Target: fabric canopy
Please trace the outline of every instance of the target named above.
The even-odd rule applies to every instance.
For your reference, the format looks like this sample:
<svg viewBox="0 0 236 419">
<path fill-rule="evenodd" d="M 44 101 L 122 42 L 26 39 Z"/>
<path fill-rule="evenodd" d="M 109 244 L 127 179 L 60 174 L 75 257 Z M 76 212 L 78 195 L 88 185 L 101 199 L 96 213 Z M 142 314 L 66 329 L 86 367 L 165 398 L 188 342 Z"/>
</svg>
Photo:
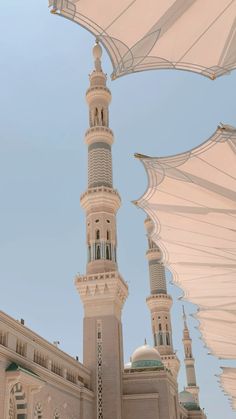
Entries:
<svg viewBox="0 0 236 419">
<path fill-rule="evenodd" d="M 220 383 L 223 390 L 225 392 L 229 395 L 230 395 L 230 400 L 232 408 L 236 410 L 236 369 L 234 368 L 229 367 L 226 367 L 222 368 L 223 371 L 219 378 L 220 378 Z"/>
<path fill-rule="evenodd" d="M 90 0 L 48 0 L 52 13 L 56 13 L 79 24 L 94 34 L 107 50 L 113 65 L 113 78 L 134 72 L 153 69 L 181 69 L 196 72 L 209 77 L 213 79 L 230 71 L 236 66 L 236 0 L 230 0 L 187 0 L 101 0 L 97 2 Z"/>
<path fill-rule="evenodd" d="M 200 323 L 199 327 L 203 338 L 211 353 L 221 358 L 236 359 L 236 208 L 236 128 L 222 124 L 210 139 L 198 147 L 188 152 L 165 158 L 152 158 L 141 155 L 137 155 L 144 165 L 148 176 L 148 187 L 145 194 L 135 203 L 151 217 L 154 223 L 152 238 L 162 250 L 164 264 L 172 272 L 174 282 L 184 290 L 184 298 L 199 306 L 199 310 L 196 316 Z"/>
</svg>

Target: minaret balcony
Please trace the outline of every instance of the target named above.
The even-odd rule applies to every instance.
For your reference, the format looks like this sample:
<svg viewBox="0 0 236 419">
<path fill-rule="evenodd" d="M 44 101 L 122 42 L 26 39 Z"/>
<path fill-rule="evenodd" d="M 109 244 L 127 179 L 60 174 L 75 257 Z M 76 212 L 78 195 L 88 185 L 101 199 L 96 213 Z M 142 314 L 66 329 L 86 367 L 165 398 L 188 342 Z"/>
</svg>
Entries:
<svg viewBox="0 0 236 419">
<path fill-rule="evenodd" d="M 159 263 L 161 262 L 163 257 L 161 252 L 159 248 L 151 248 L 153 249 L 148 249 L 146 252 L 146 256 L 148 260 L 157 259 Z"/>
<path fill-rule="evenodd" d="M 107 102 L 107 104 L 109 104 L 111 100 L 111 93 L 109 89 L 107 87 L 99 85 L 100 86 L 94 86 L 89 88 L 86 93 L 86 98 L 88 105 L 92 105 L 91 104 L 93 101 L 98 99 L 99 100 L 101 99 Z"/>
<path fill-rule="evenodd" d="M 116 212 L 119 208 L 121 204 L 121 199 L 118 191 L 112 188 L 107 187 L 103 186 L 93 188 L 89 188 L 86 192 L 82 194 L 80 200 L 82 208 L 86 210 L 90 210 L 93 209 L 97 211 L 100 209 L 105 207 L 110 209 L 112 211 Z"/>
<path fill-rule="evenodd" d="M 117 271 L 112 272 L 107 272 L 98 274 L 84 275 L 78 275 L 75 279 L 75 285 L 83 302 L 85 311 L 85 316 L 89 316 L 106 315 L 114 314 L 120 319 L 122 308 L 128 295 L 128 285 Z"/>
<path fill-rule="evenodd" d="M 90 145 L 98 141 L 102 141 L 108 143 L 106 144 L 112 145 L 113 141 L 113 131 L 109 128 L 105 126 L 100 125 L 96 125 L 96 126 L 90 128 L 86 131 L 85 136 L 85 140 L 86 144 Z"/>
<path fill-rule="evenodd" d="M 146 302 L 150 310 L 155 309 L 161 310 L 162 309 L 166 311 L 166 310 L 170 310 L 170 309 L 172 305 L 172 298 L 170 295 L 166 294 L 160 294 L 155 294 L 150 296 L 146 298 Z"/>
</svg>

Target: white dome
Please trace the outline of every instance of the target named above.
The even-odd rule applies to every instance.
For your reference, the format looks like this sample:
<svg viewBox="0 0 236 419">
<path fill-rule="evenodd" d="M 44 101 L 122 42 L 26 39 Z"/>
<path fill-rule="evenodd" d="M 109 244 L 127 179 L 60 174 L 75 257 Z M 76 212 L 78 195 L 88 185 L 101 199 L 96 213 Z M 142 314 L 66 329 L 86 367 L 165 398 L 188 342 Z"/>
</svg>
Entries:
<svg viewBox="0 0 236 419">
<path fill-rule="evenodd" d="M 133 352 L 132 357 L 132 362 L 143 361 L 151 360 L 152 361 L 156 361 L 154 360 L 160 361 L 161 359 L 159 352 L 154 348 L 146 344 L 144 345 L 139 347 Z"/>
<path fill-rule="evenodd" d="M 146 344 L 135 350 L 131 358 L 132 360 L 131 368 L 133 369 L 154 368 L 158 367 L 164 369 L 163 365 L 159 352 L 154 348 Z"/>
<path fill-rule="evenodd" d="M 194 404 L 195 402 L 193 395 L 189 392 L 187 391 L 183 391 L 179 393 L 179 402 L 183 404 L 189 403 Z"/>
</svg>

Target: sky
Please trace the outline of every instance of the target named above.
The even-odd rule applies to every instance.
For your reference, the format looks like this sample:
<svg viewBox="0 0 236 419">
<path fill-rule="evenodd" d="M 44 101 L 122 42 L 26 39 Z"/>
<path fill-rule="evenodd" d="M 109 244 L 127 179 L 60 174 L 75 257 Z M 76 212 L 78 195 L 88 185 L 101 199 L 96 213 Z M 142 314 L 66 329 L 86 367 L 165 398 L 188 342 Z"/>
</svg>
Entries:
<svg viewBox="0 0 236 419">
<path fill-rule="evenodd" d="M 87 188 L 87 151 L 83 135 L 88 126 L 88 111 L 85 99 L 85 92 L 89 85 L 88 76 L 93 67 L 92 50 L 94 37 L 74 23 L 49 13 L 46 0 L 12 0 L 1 3 L 0 12 L 0 228 L 0 309 L 17 319 L 24 318 L 27 326 L 50 341 L 59 340 L 61 349 L 82 360 L 82 325 L 83 311 L 81 302 L 74 285 L 74 278 L 77 273 L 86 273 L 85 215 L 80 207 L 80 196 Z M 126 362 L 136 347 L 142 345 L 145 338 L 152 345 L 150 316 L 145 300 L 149 293 L 148 265 L 145 256 L 147 245 L 144 226 L 145 214 L 134 206 L 131 201 L 139 198 L 146 189 L 147 180 L 143 165 L 132 156 L 137 152 L 153 156 L 166 156 L 189 150 L 209 138 L 221 122 L 236 126 L 235 101 L 236 72 L 213 81 L 189 72 L 166 70 L 160 70 L 129 75 L 108 83 L 113 97 L 110 109 L 110 125 L 115 134 L 115 142 L 113 148 L 113 172 L 114 184 L 122 198 L 122 206 L 117 216 L 119 270 L 129 286 L 129 296 L 123 311 L 124 345 L 125 358 Z M 200 399 L 209 419 L 235 418 L 226 396 L 219 390 L 218 377 L 221 365 L 236 365 L 226 360 L 219 360 L 208 354 L 197 328 L 197 322 L 190 316 L 188 321 L 193 341 L 193 351 L 196 361 L 197 380 L 200 387 Z M 168 289 L 174 300 L 172 314 L 173 340 L 179 358 L 183 362 L 182 331 L 182 291 L 169 282 Z M 103 69 L 109 75 L 113 69 L 105 51 L 103 57 Z M 182 364 L 179 379 L 179 390 L 185 385 L 185 372 Z M 196 312 L 195 306 L 185 302 L 185 307 L 188 314 Z"/>
</svg>

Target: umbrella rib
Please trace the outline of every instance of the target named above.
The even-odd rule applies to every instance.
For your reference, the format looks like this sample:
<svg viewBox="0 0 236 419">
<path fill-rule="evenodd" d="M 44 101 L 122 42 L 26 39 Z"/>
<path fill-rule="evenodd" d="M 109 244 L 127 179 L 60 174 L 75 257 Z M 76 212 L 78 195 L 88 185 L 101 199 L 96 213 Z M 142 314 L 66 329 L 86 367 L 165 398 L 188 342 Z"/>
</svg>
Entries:
<svg viewBox="0 0 236 419">
<path fill-rule="evenodd" d="M 225 12 L 234 2 L 236 0 L 231 0 L 230 2 L 222 11 L 201 34 L 187 50 L 179 59 L 177 62 L 178 63 L 182 61 L 183 59 L 189 52 L 198 42 L 207 32 L 214 24 Z"/>
<path fill-rule="evenodd" d="M 174 226 L 162 223 L 161 222 L 161 226 L 164 226 L 173 230 L 178 230 L 187 232 L 191 233 L 205 237 L 209 237 L 217 239 L 219 239 L 219 237 L 211 234 L 201 233 L 202 232 L 186 229 L 184 229 L 181 227 Z M 227 242 L 231 242 L 235 243 L 236 241 L 227 238 L 223 240 L 226 240 Z M 205 246 L 197 244 L 199 245 L 197 246 L 210 247 L 212 246 Z M 185 218 L 184 216 L 183 218 Z"/>
<path fill-rule="evenodd" d="M 105 27 L 103 32 L 106 32 L 113 24 L 114 23 L 126 12 L 129 8 L 133 6 L 133 4 L 138 0 L 133 0 L 116 18 L 115 16 L 115 19 L 111 22 L 110 23 L 106 28 Z M 103 34 L 102 32 L 101 35 Z"/>
<path fill-rule="evenodd" d="M 165 239 L 164 242 L 167 243 L 176 245 L 176 244 L 181 247 L 197 251 L 201 253 L 208 254 L 212 256 L 215 256 L 220 259 L 225 259 L 231 261 L 235 261 L 235 258 L 226 257 L 212 251 L 208 251 L 204 249 L 200 249 L 199 247 L 194 247 L 192 243 L 190 242 L 184 242 L 178 241 Z M 212 265 L 212 263 L 204 263 L 204 265 Z M 212 247 L 207 246 L 210 248 Z M 186 264 L 185 261 L 184 264 Z M 161 240 L 163 240 L 162 238 Z M 179 263 L 178 261 L 177 263 Z M 201 266 L 201 263 L 200 264 Z"/>
<path fill-rule="evenodd" d="M 184 200 L 185 202 L 189 202 L 198 206 L 201 208 L 206 208 L 204 209 L 209 210 L 209 208 L 208 206 L 202 204 L 195 201 L 189 199 L 183 198 L 175 194 L 165 191 L 160 190 L 161 193 L 162 191 L 162 193 L 176 198 L 180 198 Z M 227 214 L 228 216 L 234 218 L 235 220 L 235 215 L 234 217 L 231 213 L 230 215 L 230 210 L 226 210 L 228 211 Z M 212 210 L 212 208 L 210 208 L 211 212 Z"/>
<path fill-rule="evenodd" d="M 236 177 L 233 176 L 222 170 L 218 167 L 208 162 L 204 159 L 198 156 L 195 157 L 200 160 L 209 166 L 215 169 L 219 172 L 229 177 L 234 180 L 236 180 Z"/>
<path fill-rule="evenodd" d="M 182 218 L 187 219 L 198 222 L 200 221 L 200 222 L 211 226 L 218 227 L 218 228 L 227 230 L 232 231 L 232 229 L 227 227 L 223 225 L 218 224 L 209 222 L 209 221 L 200 220 L 193 217 L 187 216 L 182 214 L 178 212 L 177 211 L 177 215 Z M 159 210 L 161 210 L 160 208 Z"/>
</svg>

